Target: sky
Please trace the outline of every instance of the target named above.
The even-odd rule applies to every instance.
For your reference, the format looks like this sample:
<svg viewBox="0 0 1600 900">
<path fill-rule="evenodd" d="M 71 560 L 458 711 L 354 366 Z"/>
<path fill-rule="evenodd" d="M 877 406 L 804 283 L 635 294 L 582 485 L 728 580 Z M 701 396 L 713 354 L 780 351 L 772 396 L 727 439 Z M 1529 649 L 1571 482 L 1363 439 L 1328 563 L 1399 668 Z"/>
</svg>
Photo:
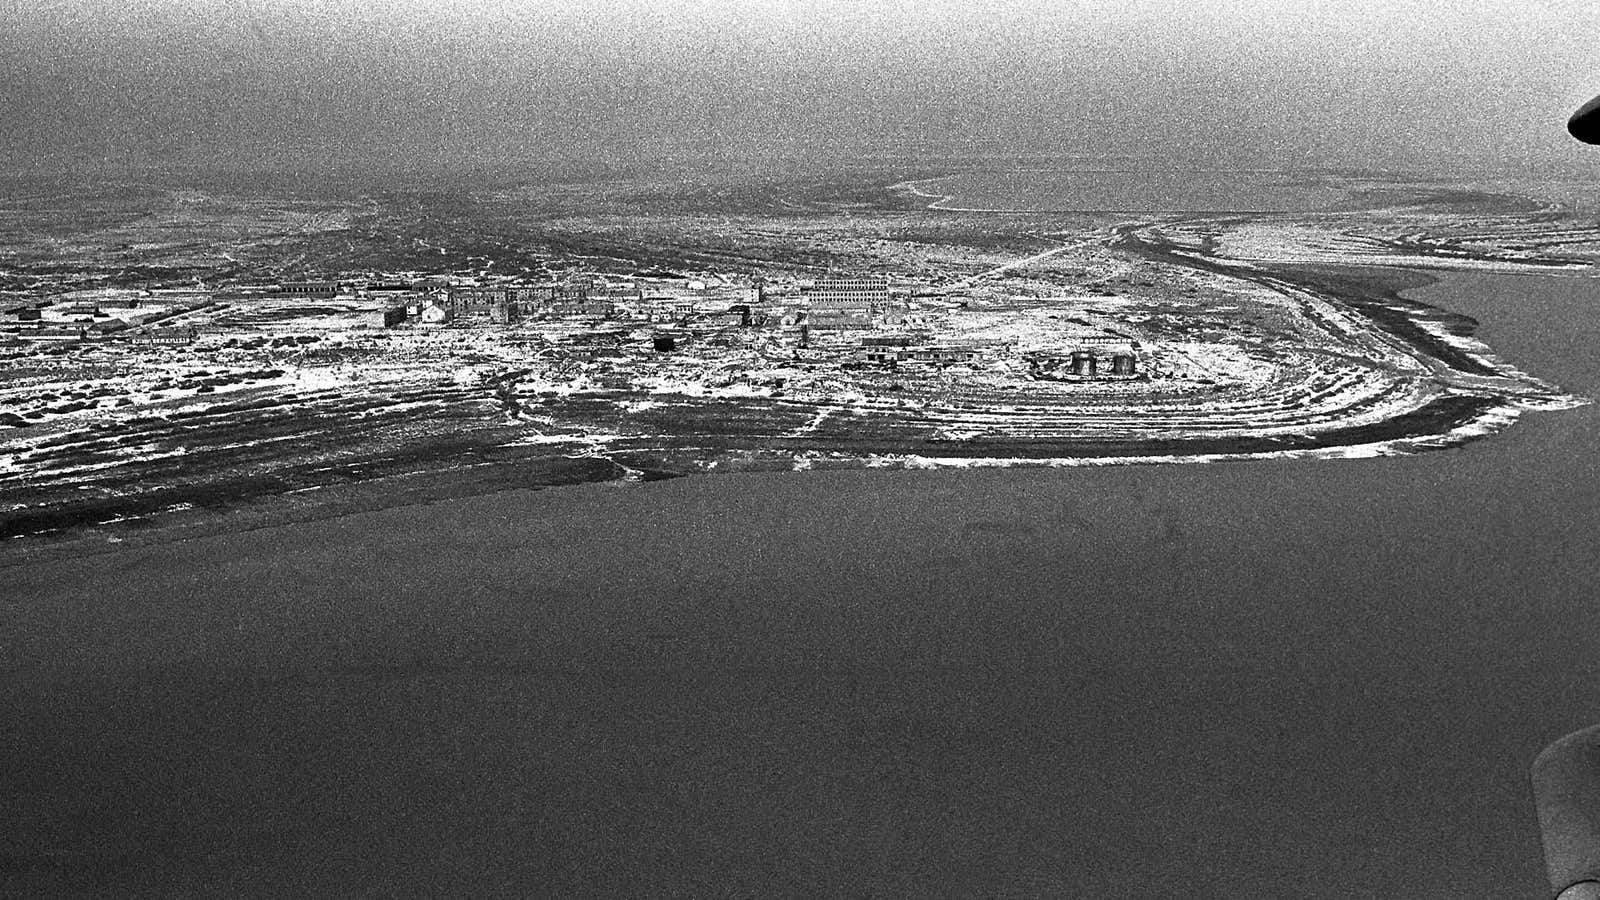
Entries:
<svg viewBox="0 0 1600 900">
<path fill-rule="evenodd" d="M 0 0 L 0 163 L 15 172 L 180 166 L 275 168 L 600 164 L 668 169 L 821 167 L 850 161 L 906 163 L 965 156 L 1044 157 L 1119 155 L 1175 167 L 1362 167 L 1449 171 L 1596 170 L 1599 157 L 1565 135 L 1565 117 L 1600 90 L 1600 21 L 1585 0 L 1340 0 L 1051 0 L 1047 2 L 924 0 L 564 0 L 550 3 L 425 0 Z"/>
</svg>

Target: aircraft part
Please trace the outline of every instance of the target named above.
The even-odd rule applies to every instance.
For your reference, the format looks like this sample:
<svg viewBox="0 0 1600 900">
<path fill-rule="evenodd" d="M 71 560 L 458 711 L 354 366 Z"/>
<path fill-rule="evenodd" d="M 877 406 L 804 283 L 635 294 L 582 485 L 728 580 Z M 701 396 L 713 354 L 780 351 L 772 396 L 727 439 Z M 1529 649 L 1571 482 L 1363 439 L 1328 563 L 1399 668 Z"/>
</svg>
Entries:
<svg viewBox="0 0 1600 900">
<path fill-rule="evenodd" d="M 1580 141 L 1590 144 L 1600 144 L 1600 97 L 1596 97 L 1585 104 L 1569 119 L 1567 127 L 1570 133 Z"/>
<path fill-rule="evenodd" d="M 1574 900 L 1600 897 L 1600 724 L 1565 736 L 1545 748 L 1532 765 L 1532 782 L 1544 846 L 1547 868 L 1553 890 L 1558 891 L 1560 900 Z"/>
</svg>

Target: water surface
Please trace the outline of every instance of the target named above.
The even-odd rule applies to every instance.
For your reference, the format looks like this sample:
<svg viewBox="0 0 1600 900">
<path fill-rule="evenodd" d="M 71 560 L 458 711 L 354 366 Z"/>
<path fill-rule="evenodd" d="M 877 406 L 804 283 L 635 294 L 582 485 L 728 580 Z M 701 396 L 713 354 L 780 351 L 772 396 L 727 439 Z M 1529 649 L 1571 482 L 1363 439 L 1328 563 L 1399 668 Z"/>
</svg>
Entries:
<svg viewBox="0 0 1600 900">
<path fill-rule="evenodd" d="M 1599 719 L 1600 421 L 1591 408 L 1531 415 L 1505 433 L 1455 450 L 1394 459 L 1065 470 L 770 474 L 519 491 L 8 569 L 0 642 L 0 770 L 6 774 L 0 894 L 664 896 L 1542 898 L 1545 894 L 1525 766 L 1549 739 Z M 1455 274 L 1416 295 L 1483 319 L 1487 342 L 1523 368 L 1579 394 L 1600 395 L 1594 281 Z"/>
<path fill-rule="evenodd" d="M 1257 212 L 1288 212 L 1326 209 L 1347 198 L 1347 193 L 1305 175 L 1274 171 L 1238 170 L 1178 170 L 1159 168 L 1088 166 L 1072 169 L 980 171 L 916 182 L 916 190 L 934 197 L 949 195 L 936 203 L 936 208 L 1068 212 L 1101 211 L 1164 212 L 1252 211 Z"/>
</svg>

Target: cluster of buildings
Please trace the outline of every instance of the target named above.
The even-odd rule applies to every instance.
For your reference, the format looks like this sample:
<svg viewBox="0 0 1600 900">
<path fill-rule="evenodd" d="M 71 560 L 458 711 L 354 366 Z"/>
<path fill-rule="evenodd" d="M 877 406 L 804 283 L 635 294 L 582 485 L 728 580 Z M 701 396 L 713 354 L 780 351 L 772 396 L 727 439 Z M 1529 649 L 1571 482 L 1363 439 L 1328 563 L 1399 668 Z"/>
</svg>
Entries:
<svg viewBox="0 0 1600 900">
<path fill-rule="evenodd" d="M 1033 377 L 1045 380 L 1058 380 L 1134 378 L 1142 374 L 1138 345 L 1125 339 L 1090 336 L 1074 337 L 1067 339 L 1058 350 L 1029 352 L 1023 356 Z M 894 369 L 910 365 L 942 367 L 978 365 L 996 355 L 1011 355 L 1013 348 L 1008 345 L 984 345 L 961 343 L 930 343 L 905 334 L 879 334 L 862 338 L 854 352 L 856 360 L 872 366 Z"/>
<path fill-rule="evenodd" d="M 1068 378 L 1100 377 L 1129 378 L 1142 374 L 1142 367 L 1139 362 L 1139 345 L 1130 339 L 1114 336 L 1076 336 L 1058 351 L 1033 353 L 1028 356 L 1029 367 L 1035 377 L 1051 380 L 1062 380 Z"/>
<path fill-rule="evenodd" d="M 219 319 L 219 325 L 241 311 L 271 309 L 287 301 L 291 309 L 351 315 L 367 328 L 504 326 L 549 319 L 623 320 L 652 326 L 652 348 L 669 353 L 702 339 L 737 340 L 736 329 L 765 329 L 782 345 L 798 348 L 823 347 L 868 368 L 974 366 L 999 357 L 1011 358 L 1015 348 L 939 342 L 929 323 L 928 297 L 918 297 L 915 286 L 893 284 L 885 277 L 827 277 L 808 282 L 768 283 L 758 279 L 700 279 L 669 272 L 652 271 L 626 276 L 582 274 L 546 281 L 465 279 L 439 275 L 305 280 L 213 290 L 198 287 L 145 291 L 113 289 L 19 303 L 0 309 L 0 336 L 9 331 L 16 339 L 79 340 L 116 336 L 144 345 L 192 343 L 200 317 L 186 317 L 212 306 L 229 308 Z M 1115 378 L 1141 375 L 1137 345 L 1122 337 L 1089 336 L 1048 352 L 1025 355 L 1033 376 L 1046 379 Z"/>
<path fill-rule="evenodd" d="M 849 279 L 823 279 L 802 290 L 805 329 L 823 332 L 867 332 L 858 338 L 851 353 L 856 361 L 872 367 L 896 369 L 906 366 L 976 366 L 997 356 L 1012 356 L 1013 345 L 935 342 L 915 303 L 892 291 L 886 278 L 853 278 Z M 1126 337 L 1102 335 L 1071 336 L 1057 351 L 1028 353 L 1026 359 L 1032 376 L 1049 380 L 1092 378 L 1130 378 L 1139 376 L 1138 345 Z M 838 334 L 829 336 L 836 343 Z"/>
<path fill-rule="evenodd" d="M 892 296 L 887 278 L 825 278 L 801 289 L 801 294 L 808 327 L 819 330 L 854 330 L 897 327 L 906 324 L 911 307 L 903 296 Z"/>
<path fill-rule="evenodd" d="M 972 365 L 982 361 L 986 351 L 993 349 L 972 345 L 931 344 L 908 334 L 872 335 L 862 338 L 854 354 L 858 360 L 874 366 L 896 368 L 908 364 L 920 364 L 937 366 Z"/>
<path fill-rule="evenodd" d="M 799 332 L 801 343 L 810 331 L 860 331 L 901 327 L 916 322 L 908 291 L 894 292 L 887 278 L 825 278 L 798 287 L 781 285 L 770 291 L 768 284 L 756 280 L 713 283 L 666 273 L 649 273 L 620 278 L 588 274 L 550 282 L 447 283 L 443 284 L 390 282 L 347 285 L 330 282 L 289 283 L 280 287 L 279 295 L 308 298 L 354 297 L 377 301 L 384 311 L 403 311 L 372 318 L 371 324 L 390 326 L 413 320 L 424 325 L 510 324 L 525 320 L 566 317 L 613 318 L 661 324 L 682 324 L 694 320 L 720 319 L 746 327 L 783 327 Z"/>
<path fill-rule="evenodd" d="M 427 326 L 481 324 L 505 325 L 532 319 L 578 317 L 600 319 L 623 318 L 652 322 L 680 322 L 695 316 L 721 315 L 738 306 L 747 312 L 760 303 L 761 287 L 755 283 L 728 282 L 709 285 L 702 281 L 665 274 L 643 275 L 620 279 L 589 274 L 549 282 L 435 283 L 430 278 L 416 283 L 394 282 L 372 283 L 356 286 L 332 286 L 328 297 L 348 296 L 376 301 L 382 306 L 370 323 L 389 327 L 411 320 Z"/>
<path fill-rule="evenodd" d="M 11 341 L 71 342 L 145 333 L 161 329 L 161 323 L 207 308 L 215 303 L 209 292 L 181 288 L 146 291 L 116 290 L 81 292 L 63 297 L 16 301 L 0 306 L 0 339 Z"/>
</svg>

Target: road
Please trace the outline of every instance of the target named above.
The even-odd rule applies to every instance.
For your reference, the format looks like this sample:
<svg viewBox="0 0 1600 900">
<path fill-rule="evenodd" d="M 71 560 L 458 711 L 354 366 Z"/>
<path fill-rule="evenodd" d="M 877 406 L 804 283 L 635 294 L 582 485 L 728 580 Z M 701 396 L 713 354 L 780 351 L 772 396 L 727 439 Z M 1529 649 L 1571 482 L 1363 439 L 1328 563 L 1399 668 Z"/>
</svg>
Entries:
<svg viewBox="0 0 1600 900">
<path fill-rule="evenodd" d="M 1016 269 L 1023 268 L 1068 250 L 1084 246 L 1087 241 L 1075 241 L 1058 247 L 1020 259 L 1009 262 L 989 270 L 971 276 L 955 283 L 954 287 L 965 287 L 983 279 Z"/>
</svg>

